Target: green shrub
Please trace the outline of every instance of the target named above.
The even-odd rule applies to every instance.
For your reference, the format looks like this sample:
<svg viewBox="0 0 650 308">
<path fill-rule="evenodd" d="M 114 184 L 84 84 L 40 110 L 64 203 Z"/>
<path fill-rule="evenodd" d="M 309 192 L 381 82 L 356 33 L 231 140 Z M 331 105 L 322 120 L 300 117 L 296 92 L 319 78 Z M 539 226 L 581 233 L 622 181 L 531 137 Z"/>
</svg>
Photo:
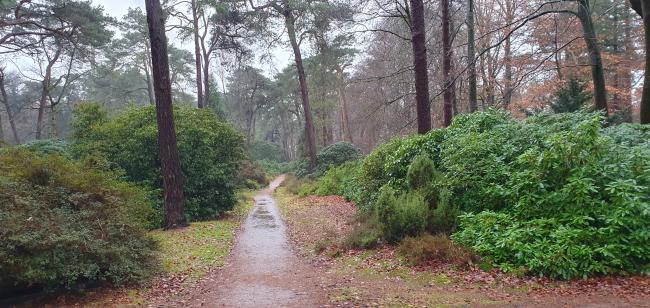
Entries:
<svg viewBox="0 0 650 308">
<path fill-rule="evenodd" d="M 307 196 L 312 194 L 316 188 L 313 180 L 306 178 L 299 178 L 293 175 L 288 175 L 285 179 L 281 185 L 285 187 L 286 191 L 292 194 L 298 195 L 302 197 Z"/>
<path fill-rule="evenodd" d="M 332 168 L 325 173 L 326 174 L 317 180 L 315 194 L 322 196 L 331 195 L 339 195 L 344 197 L 349 201 L 358 201 L 360 188 L 357 179 L 360 168 L 360 160 L 345 163 L 340 166 Z"/>
<path fill-rule="evenodd" d="M 315 170 L 309 170 L 308 162 L 306 159 L 300 160 L 295 169 L 296 171 L 296 175 L 300 177 L 308 176 L 315 177 L 320 177 L 331 168 L 334 167 L 339 166 L 349 161 L 359 160 L 362 157 L 361 150 L 352 144 L 344 142 L 340 142 L 327 146 L 317 153 L 317 164 Z"/>
<path fill-rule="evenodd" d="M 396 242 L 407 236 L 415 236 L 419 235 L 425 231 L 429 214 L 429 209 L 428 205 L 420 195 L 415 193 L 408 193 L 399 195 L 395 195 L 395 191 L 389 187 L 385 187 L 382 191 L 375 205 L 376 214 L 382 226 L 384 238 L 389 242 Z"/>
<path fill-rule="evenodd" d="M 235 182 L 237 186 L 242 187 L 246 187 L 250 189 L 255 189 L 267 186 L 269 182 L 266 176 L 266 173 L 262 166 L 256 161 L 245 159 L 240 162 L 239 171 L 236 178 Z"/>
<path fill-rule="evenodd" d="M 587 83 L 580 80 L 572 76 L 567 82 L 556 90 L 554 99 L 550 104 L 551 110 L 556 113 L 576 112 L 583 108 L 592 98 L 591 92 L 587 88 Z"/>
<path fill-rule="evenodd" d="M 343 246 L 349 249 L 357 248 L 362 249 L 371 249 L 381 244 L 381 239 L 383 235 L 382 230 L 382 225 L 379 221 L 377 215 L 371 215 L 373 216 L 363 217 L 361 220 L 345 238 L 343 242 Z"/>
<path fill-rule="evenodd" d="M 630 124 L 623 124 L 615 126 L 609 127 L 603 130 L 603 134 L 608 137 L 612 139 L 615 143 L 622 145 L 629 146 L 650 146 L 650 125 Z"/>
<path fill-rule="evenodd" d="M 57 139 L 50 139 L 48 140 L 37 140 L 31 141 L 19 146 L 28 150 L 39 153 L 42 155 L 52 154 L 56 154 L 62 156 L 69 157 L 70 155 L 69 143 L 65 141 Z"/>
<path fill-rule="evenodd" d="M 425 135 L 418 135 L 402 140 L 398 148 L 393 151 L 386 153 L 388 156 L 384 168 L 390 178 L 388 182 L 393 188 L 403 192 L 408 190 L 408 184 L 406 180 L 407 176 L 408 170 L 415 158 L 421 155 L 426 155 L 433 161 L 434 165 L 438 165 L 440 160 L 440 144 L 446 137 L 447 133 L 447 129 L 438 129 L 430 132 Z"/>
<path fill-rule="evenodd" d="M 322 149 L 317 155 L 317 167 L 315 173 L 319 176 L 323 174 L 332 167 L 339 166 L 349 161 L 359 160 L 362 156 L 361 151 L 359 148 L 352 144 L 344 142 L 340 142 L 328 146 Z"/>
<path fill-rule="evenodd" d="M 410 189 L 414 190 L 429 189 L 429 187 L 433 185 L 438 173 L 432 160 L 426 155 L 418 155 L 414 160 L 409 167 L 406 176 L 408 185 Z"/>
<path fill-rule="evenodd" d="M 519 122 L 502 111 L 458 115 L 450 127 L 421 136 L 398 139 L 380 147 L 363 161 L 357 178 L 360 189 L 360 212 L 370 214 L 369 208 L 391 212 L 399 196 L 418 194 L 432 205 L 426 228 L 432 233 L 460 231 L 455 235 L 461 243 L 470 246 L 505 269 L 558 278 L 570 278 L 615 273 L 648 273 L 650 238 L 649 216 L 650 192 L 650 126 L 628 124 L 604 128 L 605 118 L 599 113 L 582 112 L 555 114 L 540 114 Z M 481 223 L 481 219 L 495 219 L 491 215 L 499 215 L 500 226 Z M 463 212 L 469 213 L 461 222 L 458 229 L 458 216 Z M 380 215 L 380 221 L 386 226 L 387 218 Z"/>
<path fill-rule="evenodd" d="M 243 138 L 229 125 L 218 120 L 212 111 L 205 109 L 196 109 L 188 107 L 174 107 L 174 113 L 178 145 L 184 179 L 184 187 L 186 200 L 185 213 L 190 219 L 195 220 L 214 218 L 233 207 L 236 202 L 234 181 L 239 169 L 238 165 L 243 156 Z M 160 169 L 155 108 L 152 105 L 128 110 L 109 121 L 104 119 L 96 108 L 84 107 L 75 110 L 75 118 L 74 127 L 87 129 L 82 133 L 75 132 L 74 154 L 79 157 L 92 156 L 103 156 L 114 169 L 123 169 L 128 181 L 146 186 L 156 192 L 159 213 L 162 213 L 162 180 Z"/>
<path fill-rule="evenodd" d="M 153 213 L 152 204 L 147 200 L 146 192 L 120 180 L 120 174 L 96 170 L 82 163 L 71 161 L 58 155 L 46 155 L 22 149 L 9 149 L 0 151 L 0 269 L 0 288 L 17 288 L 34 285 L 52 289 L 60 287 L 73 287 L 76 283 L 97 281 L 118 284 L 133 282 L 149 275 L 155 261 L 153 250 L 155 246 L 145 229 Z"/>
<path fill-rule="evenodd" d="M 427 225 L 427 230 L 434 234 L 451 234 L 458 230 L 459 217 L 463 212 L 448 201 L 448 196 L 444 196 L 442 202 L 439 202 L 436 208 L 430 211 L 429 219 Z"/>
<path fill-rule="evenodd" d="M 523 268 L 533 274 L 565 279 L 603 274 L 647 272 L 649 267 L 650 228 L 647 223 L 650 217 L 647 209 L 650 201 L 650 148 L 646 146 L 625 146 L 602 134 L 602 116 L 595 114 L 569 114 L 561 117 L 555 116 L 553 123 L 548 123 L 550 118 L 534 119 L 528 124 L 544 134 L 528 134 L 539 138 L 513 160 L 505 160 L 508 169 L 499 180 L 502 203 L 498 208 L 483 200 L 485 205 L 468 208 L 479 214 L 465 216 L 461 221 L 461 231 L 455 235 L 458 240 L 492 259 L 503 268 L 509 270 Z M 500 211 L 479 213 L 483 208 Z M 537 126 L 540 120 L 549 125 Z M 478 185 L 488 185 L 481 181 Z"/>
<path fill-rule="evenodd" d="M 388 184 L 391 178 L 386 169 L 386 166 L 389 155 L 398 149 L 403 142 L 403 139 L 397 138 L 389 142 L 381 145 L 378 147 L 362 161 L 357 178 L 358 186 L 360 189 L 357 205 L 362 211 L 369 209 L 374 203 L 379 195 L 380 188 Z"/>
<path fill-rule="evenodd" d="M 450 262 L 455 264 L 468 266 L 476 263 L 480 259 L 475 254 L 466 248 L 451 241 L 447 235 L 439 234 L 437 235 L 426 234 L 416 237 L 407 237 L 401 241 L 398 247 L 398 252 L 403 255 L 411 262 L 415 264 L 421 264 L 430 261 L 441 261 Z"/>
<path fill-rule="evenodd" d="M 272 176 L 276 176 L 284 173 L 288 173 L 291 169 L 290 163 L 273 161 L 271 160 L 259 160 L 258 162 L 262 167 L 265 171 L 267 175 Z"/>
</svg>

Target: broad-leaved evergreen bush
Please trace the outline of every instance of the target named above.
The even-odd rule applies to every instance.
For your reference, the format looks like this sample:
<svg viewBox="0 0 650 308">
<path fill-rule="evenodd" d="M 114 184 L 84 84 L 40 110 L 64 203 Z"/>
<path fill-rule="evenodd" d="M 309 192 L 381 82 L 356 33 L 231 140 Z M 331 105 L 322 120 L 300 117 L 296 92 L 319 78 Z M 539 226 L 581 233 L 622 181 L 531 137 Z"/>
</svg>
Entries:
<svg viewBox="0 0 650 308">
<path fill-rule="evenodd" d="M 608 124 L 600 113 L 579 112 L 556 114 L 540 114 L 521 121 L 513 119 L 506 112 L 491 111 L 457 116 L 450 127 L 434 131 L 426 135 L 398 139 L 380 147 L 363 161 L 357 177 L 362 212 L 390 211 L 398 196 L 417 194 L 431 205 L 426 229 L 430 232 L 446 232 L 459 230 L 454 237 L 461 243 L 475 250 L 505 269 L 564 279 L 605 274 L 648 273 L 650 265 L 650 126 L 627 124 L 603 128 Z M 388 220 L 386 214 L 380 221 L 384 225 Z M 413 223 L 419 225 L 421 220 L 415 219 Z M 456 224 L 461 214 L 460 227 Z"/>
<path fill-rule="evenodd" d="M 333 195 L 339 195 L 344 197 L 349 201 L 353 201 L 357 202 L 359 199 L 360 187 L 357 181 L 360 168 L 361 160 L 347 162 L 340 166 L 330 168 L 323 176 L 317 180 L 315 194 L 322 196 Z"/>
<path fill-rule="evenodd" d="M 239 163 L 244 156 L 243 137 L 229 125 L 219 120 L 211 110 L 174 106 L 174 115 L 181 166 L 184 177 L 185 213 L 192 220 L 198 220 L 215 218 L 225 211 L 232 209 L 236 202 L 235 189 L 235 178 L 239 169 Z M 77 157 L 92 156 L 102 156 L 116 169 L 124 170 L 126 180 L 145 186 L 155 192 L 159 216 L 162 217 L 162 182 L 157 137 L 156 115 L 154 106 L 132 108 L 110 119 L 106 119 L 102 109 L 86 106 L 75 110 L 74 152 Z"/>
<path fill-rule="evenodd" d="M 355 200 L 360 211 L 367 211 L 371 208 L 378 197 L 380 189 L 390 181 L 391 177 L 386 169 L 388 161 L 389 155 L 398 149 L 405 140 L 401 138 L 396 138 L 388 142 L 380 145 L 362 161 L 360 168 L 357 175 L 357 180 L 360 190 L 358 200 Z"/>
<path fill-rule="evenodd" d="M 317 153 L 316 162 L 316 167 L 313 171 L 309 169 L 309 163 L 306 158 L 298 161 L 294 167 L 295 174 L 300 177 L 308 176 L 312 178 L 316 178 L 325 174 L 330 168 L 339 166 L 349 161 L 354 161 L 360 159 L 362 156 L 361 150 L 354 145 L 346 142 L 338 142 L 322 149 Z"/>
<path fill-rule="evenodd" d="M 83 162 L 76 162 L 56 154 L 47 154 L 18 147 L 0 150 L 0 243 L 0 289 L 9 289 L 30 286 L 39 286 L 51 289 L 62 287 L 74 287 L 77 283 L 100 282 L 119 284 L 134 282 L 144 278 L 155 268 L 155 244 L 145 231 L 153 213 L 151 203 L 142 189 L 124 182 L 119 173 L 97 170 Z"/>
</svg>

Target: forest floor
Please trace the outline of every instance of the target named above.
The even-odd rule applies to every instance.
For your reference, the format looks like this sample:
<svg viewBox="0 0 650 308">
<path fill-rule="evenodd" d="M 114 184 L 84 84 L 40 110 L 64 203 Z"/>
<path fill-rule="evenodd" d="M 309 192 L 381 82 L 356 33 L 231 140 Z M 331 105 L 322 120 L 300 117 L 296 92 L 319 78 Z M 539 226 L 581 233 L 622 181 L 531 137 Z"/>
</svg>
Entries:
<svg viewBox="0 0 650 308">
<path fill-rule="evenodd" d="M 51 307 L 113 307 L 134 306 L 159 307 L 460 307 L 650 307 L 650 277 L 613 278 L 609 277 L 564 282 L 534 278 L 520 278 L 494 270 L 486 271 L 476 268 L 459 268 L 451 264 L 437 263 L 416 266 L 411 264 L 398 254 L 393 246 L 384 246 L 371 250 L 344 250 L 340 244 L 356 223 L 356 206 L 338 197 L 298 197 L 289 193 L 283 188 L 273 192 L 283 179 L 278 178 L 270 187 L 254 195 L 255 204 L 248 202 L 229 218 L 222 221 L 193 224 L 192 228 L 179 231 L 179 235 L 165 236 L 169 255 L 164 261 L 165 272 L 145 287 L 98 290 L 49 302 Z M 207 253 L 211 258 L 202 258 L 200 253 Z"/>
</svg>

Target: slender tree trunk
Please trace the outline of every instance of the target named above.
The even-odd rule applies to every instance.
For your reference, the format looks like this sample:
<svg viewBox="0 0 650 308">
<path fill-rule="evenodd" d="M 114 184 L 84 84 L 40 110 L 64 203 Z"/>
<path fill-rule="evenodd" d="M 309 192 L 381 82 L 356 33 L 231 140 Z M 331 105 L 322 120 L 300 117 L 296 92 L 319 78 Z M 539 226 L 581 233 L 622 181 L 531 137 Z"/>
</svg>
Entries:
<svg viewBox="0 0 650 308">
<path fill-rule="evenodd" d="M 596 109 L 603 110 L 608 116 L 607 95 L 603 64 L 595 30 L 591 14 L 590 1 L 588 0 L 579 0 L 578 7 L 578 16 L 581 22 L 583 30 L 584 38 L 589 53 L 592 77 L 594 86 L 594 104 Z"/>
<path fill-rule="evenodd" d="M 430 98 L 429 93 L 428 66 L 426 44 L 426 32 L 424 14 L 424 7 L 423 0 L 410 0 L 411 14 L 411 26 L 413 57 L 415 75 L 416 105 L 418 133 L 425 134 L 432 129 Z"/>
<path fill-rule="evenodd" d="M 6 111 L 8 120 L 13 136 L 15 144 L 20 144 L 20 138 L 19 138 L 12 109 L 9 103 L 9 99 L 6 91 L 5 76 L 4 71 L 0 68 L 0 98 L 1 98 Z"/>
<path fill-rule="evenodd" d="M 6 142 L 4 134 L 4 130 L 3 125 L 1 114 L 0 115 L 0 147 L 2 146 L 4 142 Z"/>
<path fill-rule="evenodd" d="M 629 6 L 626 6 L 625 21 L 624 23 L 625 27 L 623 47 L 624 47 L 624 61 L 621 69 L 619 69 L 621 76 L 621 83 L 620 87 L 624 90 L 624 94 L 622 96 L 623 104 L 627 110 L 631 110 L 632 106 L 632 85 L 633 81 L 632 72 L 632 68 L 633 58 L 635 50 L 632 35 L 632 30 L 633 26 L 632 21 L 632 14 L 629 10 Z"/>
<path fill-rule="evenodd" d="M 55 105 L 50 105 L 50 124 L 51 122 L 50 138 L 58 138 L 59 136 L 57 118 L 56 112 Z"/>
<path fill-rule="evenodd" d="M 640 112 L 640 122 L 643 124 L 650 124 L 650 0 L 641 0 L 641 7 L 644 27 L 645 33 L 645 65 L 644 84 L 642 97 L 641 101 Z"/>
<path fill-rule="evenodd" d="M 171 85 L 169 73 L 169 63 L 164 21 L 160 0 L 146 0 L 147 19 L 150 36 L 152 56 L 152 65 L 155 91 L 158 132 L 158 140 L 161 164 L 161 170 L 163 178 L 165 209 L 164 225 L 165 229 L 171 229 L 186 226 L 187 222 L 184 213 L 184 201 L 183 180 L 177 143 L 173 114 Z"/>
<path fill-rule="evenodd" d="M 204 98 L 203 96 L 204 103 L 204 107 L 208 107 L 211 104 L 210 81 L 209 65 L 210 65 L 209 59 L 209 55 L 204 53 L 203 60 L 203 69 L 204 91 Z"/>
<path fill-rule="evenodd" d="M 145 73 L 147 85 L 147 90 L 149 102 L 150 105 L 155 105 L 155 99 L 154 88 L 151 74 L 149 70 L 149 65 L 145 63 Z"/>
<path fill-rule="evenodd" d="M 53 57 L 48 60 L 48 64 L 46 67 L 45 75 L 41 84 L 41 96 L 39 100 L 39 104 L 35 136 L 35 139 L 39 140 L 42 139 L 42 134 L 44 127 L 44 118 L 46 110 L 47 103 L 47 99 L 49 96 L 52 69 L 54 65 L 58 60 L 62 52 L 61 48 L 58 48 Z"/>
<path fill-rule="evenodd" d="M 468 28 L 468 72 L 469 76 L 468 80 L 469 86 L 468 92 L 469 106 L 470 112 L 476 112 L 478 108 L 477 103 L 477 83 L 476 66 L 475 35 L 474 5 L 474 0 L 468 0 L 467 26 Z"/>
<path fill-rule="evenodd" d="M 195 50 L 196 81 L 197 89 L 197 105 L 199 109 L 204 107 L 202 72 L 200 39 L 198 31 L 199 27 L 198 20 L 199 22 L 199 13 L 198 9 L 197 0 L 191 0 L 192 15 L 193 23 L 193 30 Z"/>
<path fill-rule="evenodd" d="M 504 43 L 504 81 L 503 104 L 504 109 L 508 110 L 512 101 L 513 83 L 512 49 L 512 41 L 511 36 L 508 36 Z M 513 4 L 511 0 L 505 0 L 505 6 L 506 22 L 510 25 L 515 19 L 515 14 Z M 509 26 L 505 28 L 505 33 L 511 33 L 513 27 Z"/>
<path fill-rule="evenodd" d="M 512 54 L 511 41 L 509 37 L 504 43 L 504 67 L 505 65 L 504 74 L 504 92 L 503 101 L 504 109 L 508 110 L 512 101 L 513 83 Z"/>
<path fill-rule="evenodd" d="M 444 104 L 444 127 L 450 126 L 453 118 L 453 112 L 454 84 L 451 76 L 452 64 L 451 60 L 452 56 L 451 36 L 450 29 L 450 0 L 441 0 L 442 21 L 443 41 L 443 68 L 444 90 L 443 98 Z"/>
<path fill-rule="evenodd" d="M 353 143 L 353 138 L 351 133 L 348 112 L 347 99 L 345 93 L 345 76 L 342 68 L 340 66 L 336 69 L 338 81 L 338 96 L 339 96 L 342 127 L 344 140 L 349 143 Z"/>
<path fill-rule="evenodd" d="M 313 170 L 316 166 L 316 153 L 315 132 L 311 108 L 309 100 L 309 96 L 305 71 L 304 70 L 300 48 L 296 38 L 295 19 L 291 11 L 285 11 L 285 24 L 290 41 L 294 54 L 296 66 L 298 74 L 301 94 L 302 104 L 305 120 L 305 135 L 310 167 Z"/>
<path fill-rule="evenodd" d="M 560 81 L 564 80 L 564 78 L 561 66 L 561 54 L 559 50 L 559 39 L 558 34 L 560 30 L 558 26 L 558 17 L 557 15 L 553 15 L 554 25 L 555 26 L 554 33 L 554 45 L 555 49 L 554 60 L 556 68 L 557 76 Z"/>
</svg>

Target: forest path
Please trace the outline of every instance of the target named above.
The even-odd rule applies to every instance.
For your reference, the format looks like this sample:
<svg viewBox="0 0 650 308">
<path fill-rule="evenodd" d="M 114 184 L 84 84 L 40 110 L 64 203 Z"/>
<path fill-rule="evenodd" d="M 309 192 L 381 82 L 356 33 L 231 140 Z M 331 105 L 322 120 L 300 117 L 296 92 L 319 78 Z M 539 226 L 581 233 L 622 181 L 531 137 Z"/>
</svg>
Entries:
<svg viewBox="0 0 650 308">
<path fill-rule="evenodd" d="M 283 175 L 271 182 L 269 187 L 259 192 L 255 197 L 255 206 L 247 218 L 239 235 L 226 267 L 200 283 L 190 293 L 172 302 L 167 302 L 162 306 L 245 307 L 317 307 L 328 302 L 318 284 L 317 271 L 306 264 L 294 253 L 287 238 L 286 228 L 276 203 L 271 195 L 284 180 Z"/>
</svg>

